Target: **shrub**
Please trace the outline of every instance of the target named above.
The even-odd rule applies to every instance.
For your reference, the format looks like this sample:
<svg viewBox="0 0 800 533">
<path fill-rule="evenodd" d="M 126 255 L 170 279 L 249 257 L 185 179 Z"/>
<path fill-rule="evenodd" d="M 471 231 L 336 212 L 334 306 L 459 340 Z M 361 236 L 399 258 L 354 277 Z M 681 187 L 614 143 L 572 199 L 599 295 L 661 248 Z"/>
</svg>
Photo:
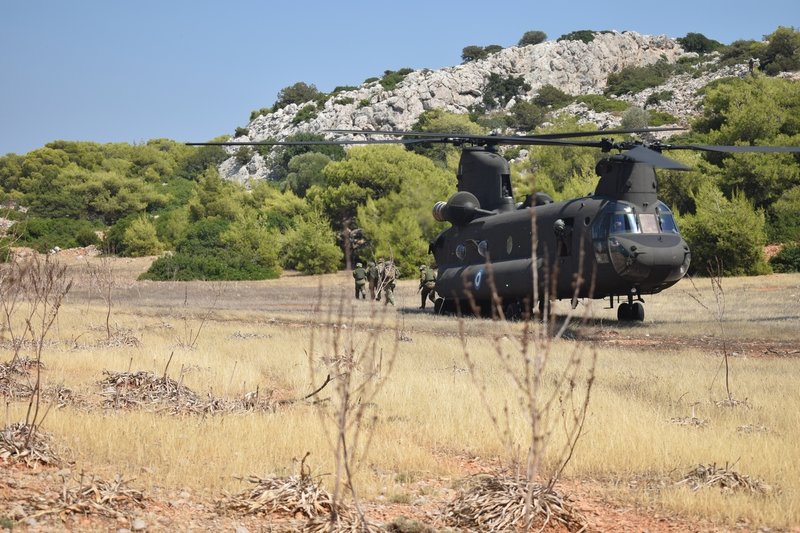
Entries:
<svg viewBox="0 0 800 533">
<path fill-rule="evenodd" d="M 574 97 L 554 86 L 549 84 L 546 84 L 539 88 L 537 95 L 533 98 L 533 102 L 543 107 L 559 108 L 567 105 L 574 100 Z"/>
<path fill-rule="evenodd" d="M 18 232 L 18 245 L 27 246 L 44 253 L 57 246 L 63 249 L 96 244 L 98 240 L 94 232 L 101 227 L 88 221 L 63 218 L 29 218 L 15 226 Z"/>
<path fill-rule="evenodd" d="M 638 129 L 645 128 L 649 125 L 650 117 L 649 112 L 641 108 L 634 106 L 632 106 L 625 111 L 622 116 L 621 125 L 622 129 Z"/>
<path fill-rule="evenodd" d="M 679 124 L 679 119 L 673 115 L 669 113 L 661 111 L 648 111 L 649 115 L 649 126 L 654 127 L 662 126 L 670 124 Z"/>
<path fill-rule="evenodd" d="M 410 73 L 414 70 L 409 68 L 404 68 L 397 71 L 393 71 L 389 70 L 385 71 L 383 78 L 380 81 L 381 86 L 386 90 L 392 90 Z"/>
<path fill-rule="evenodd" d="M 334 99 L 334 104 L 343 106 L 353 104 L 355 100 L 351 97 L 342 97 L 344 98 L 339 98 L 335 100 Z"/>
<path fill-rule="evenodd" d="M 309 85 L 303 82 L 298 82 L 293 85 L 282 89 L 278 94 L 278 98 L 273 107 L 273 110 L 279 110 L 293 103 L 298 104 L 317 100 L 321 94 L 313 84 Z"/>
<path fill-rule="evenodd" d="M 675 70 L 674 66 L 669 64 L 666 60 L 662 59 L 651 65 L 626 67 L 617 72 L 609 75 L 607 81 L 607 86 L 604 93 L 618 96 L 624 94 L 641 92 L 643 90 L 650 87 L 655 87 L 663 83 Z"/>
<path fill-rule="evenodd" d="M 718 260 L 722 263 L 722 270 L 725 275 L 743 275 L 764 274 L 768 269 L 763 257 L 763 247 L 766 243 L 765 220 L 763 212 L 754 208 L 743 194 L 736 194 L 729 200 L 712 184 L 706 184 L 701 187 L 695 198 L 697 209 L 696 215 L 688 215 L 681 218 L 682 232 L 690 247 L 692 255 L 692 269 L 702 274 L 706 272 L 706 266 Z"/>
<path fill-rule="evenodd" d="M 783 273 L 790 272 L 800 272 L 800 244 L 796 243 L 792 243 L 785 246 L 781 249 L 779 253 L 772 257 L 769 262 L 775 272 L 779 272 Z"/>
<path fill-rule="evenodd" d="M 621 100 L 612 99 L 601 95 L 590 94 L 577 97 L 576 101 L 584 104 L 590 109 L 596 112 L 622 112 L 629 108 L 629 104 Z"/>
<path fill-rule="evenodd" d="M 523 46 L 540 44 L 546 40 L 547 36 L 545 32 L 536 30 L 525 32 L 518 42 L 518 46 Z"/>
<path fill-rule="evenodd" d="M 529 91 L 531 87 L 522 76 L 515 77 L 513 76 L 502 76 L 496 73 L 491 73 L 488 77 L 483 96 L 483 103 L 489 108 L 493 108 L 497 106 L 504 107 L 514 98 L 522 93 Z"/>
<path fill-rule="evenodd" d="M 300 109 L 295 115 L 292 120 L 292 124 L 296 125 L 302 122 L 308 121 L 313 119 L 317 117 L 319 112 L 318 107 L 314 104 L 308 104 Z"/>
<path fill-rule="evenodd" d="M 595 32 L 591 30 L 580 30 L 565 34 L 559 37 L 556 41 L 581 41 L 585 43 L 589 43 L 593 41 L 595 37 Z"/>
<path fill-rule="evenodd" d="M 284 247 L 284 266 L 308 274 L 318 274 L 336 272 L 342 260 L 343 254 L 336 244 L 334 234 L 327 220 L 319 214 L 313 213 L 296 221 L 295 227 L 287 232 Z"/>
<path fill-rule="evenodd" d="M 770 208 L 770 223 L 768 231 L 769 237 L 771 242 L 781 242 L 800 241 L 800 186 L 795 186 L 786 191 L 774 202 Z"/>
<path fill-rule="evenodd" d="M 250 114 L 250 121 L 254 120 L 255 119 L 259 116 L 271 114 L 272 110 L 271 108 L 262 108 L 252 111 Z"/>
<path fill-rule="evenodd" d="M 124 244 L 127 254 L 132 257 L 140 257 L 159 254 L 163 249 L 163 247 L 157 236 L 155 227 L 151 220 L 145 215 L 141 215 L 134 220 L 126 229 L 123 236 Z"/>
<path fill-rule="evenodd" d="M 687 52 L 695 52 L 701 54 L 705 54 L 722 48 L 723 46 L 720 42 L 710 39 L 700 33 L 694 33 L 690 32 L 684 37 L 675 39 Z"/>
<path fill-rule="evenodd" d="M 674 92 L 669 90 L 653 92 L 646 100 L 645 107 L 656 105 L 664 101 L 668 101 L 674 99 Z"/>
<path fill-rule="evenodd" d="M 249 129 L 245 127 L 237 127 L 235 130 L 234 137 L 238 137 L 247 136 L 249 135 Z"/>
</svg>

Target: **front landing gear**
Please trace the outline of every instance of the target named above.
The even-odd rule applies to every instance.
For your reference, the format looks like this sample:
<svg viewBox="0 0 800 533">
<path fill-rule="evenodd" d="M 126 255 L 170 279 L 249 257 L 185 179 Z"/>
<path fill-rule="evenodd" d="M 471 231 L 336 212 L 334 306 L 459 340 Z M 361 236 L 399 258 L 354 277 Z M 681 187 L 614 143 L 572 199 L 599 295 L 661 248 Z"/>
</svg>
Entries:
<svg viewBox="0 0 800 533">
<path fill-rule="evenodd" d="M 618 307 L 617 315 L 619 321 L 623 322 L 626 321 L 634 321 L 643 322 L 645 314 L 641 299 L 635 302 L 633 300 L 633 295 L 628 295 L 628 302 L 621 303 Z"/>
</svg>

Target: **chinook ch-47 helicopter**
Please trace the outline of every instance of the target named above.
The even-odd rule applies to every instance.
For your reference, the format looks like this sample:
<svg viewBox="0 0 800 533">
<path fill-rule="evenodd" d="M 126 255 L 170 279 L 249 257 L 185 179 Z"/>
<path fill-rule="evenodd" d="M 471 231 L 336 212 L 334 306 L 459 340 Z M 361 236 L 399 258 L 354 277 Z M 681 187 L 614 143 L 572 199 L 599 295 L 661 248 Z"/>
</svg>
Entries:
<svg viewBox="0 0 800 533">
<path fill-rule="evenodd" d="M 498 308 L 507 319 L 529 315 L 537 302 L 541 311 L 551 300 L 570 299 L 574 309 L 579 299 L 609 298 L 612 308 L 616 299 L 619 321 L 644 321 L 643 295 L 655 294 L 675 284 L 688 272 L 692 252 L 678 230 L 670 208 L 658 199 L 656 168 L 688 170 L 687 166 L 661 155 L 661 151 L 681 149 L 720 152 L 800 152 L 800 147 L 752 146 L 726 146 L 633 141 L 615 142 L 606 136 L 671 130 L 667 128 L 558 133 L 529 136 L 506 136 L 370 130 L 329 130 L 358 138 L 323 141 L 288 141 L 197 143 L 229 146 L 246 145 L 385 144 L 446 143 L 462 147 L 457 177 L 457 191 L 445 202 L 437 202 L 433 208 L 434 219 L 452 224 L 429 244 L 438 269 L 436 313 L 458 313 L 471 309 L 485 316 L 497 315 Z M 595 168 L 599 178 L 595 191 L 588 196 L 555 202 L 545 193 L 535 193 L 518 202 L 514 197 L 508 160 L 496 152 L 500 145 L 543 145 L 596 147 L 605 153 L 620 152 L 601 159 Z M 584 140 L 580 137 L 602 137 L 598 140 Z"/>
</svg>

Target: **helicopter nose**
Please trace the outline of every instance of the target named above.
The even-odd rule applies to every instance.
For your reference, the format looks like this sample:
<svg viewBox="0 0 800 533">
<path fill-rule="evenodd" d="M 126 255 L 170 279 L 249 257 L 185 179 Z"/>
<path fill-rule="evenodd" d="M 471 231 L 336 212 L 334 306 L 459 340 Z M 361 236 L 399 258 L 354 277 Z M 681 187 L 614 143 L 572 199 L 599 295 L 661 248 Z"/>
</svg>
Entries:
<svg viewBox="0 0 800 533">
<path fill-rule="evenodd" d="M 682 278 L 688 269 L 690 255 L 688 246 L 678 234 L 655 234 L 653 235 L 637 235 L 615 236 L 609 239 L 609 250 L 613 265 L 618 274 L 631 281 L 659 284 L 665 282 L 674 282 Z"/>
</svg>

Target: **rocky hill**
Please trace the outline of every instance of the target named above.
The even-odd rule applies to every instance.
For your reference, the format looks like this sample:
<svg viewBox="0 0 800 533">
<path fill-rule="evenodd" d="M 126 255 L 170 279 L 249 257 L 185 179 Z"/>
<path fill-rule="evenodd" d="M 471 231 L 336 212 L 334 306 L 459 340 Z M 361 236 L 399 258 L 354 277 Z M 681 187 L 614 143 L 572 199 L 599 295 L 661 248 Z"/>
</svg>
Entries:
<svg viewBox="0 0 800 533">
<path fill-rule="evenodd" d="M 258 116 L 247 125 L 247 136 L 235 137 L 235 141 L 256 141 L 268 139 L 281 139 L 299 132 L 318 132 L 330 129 L 410 129 L 424 110 L 441 109 L 456 113 L 466 113 L 473 106 L 481 102 L 487 77 L 493 72 L 502 76 L 523 77 L 531 88 L 522 98 L 533 98 L 543 85 L 552 85 L 571 95 L 602 94 L 609 75 L 625 67 L 650 65 L 662 58 L 671 63 L 688 55 L 675 40 L 665 36 L 651 36 L 630 32 L 604 32 L 596 34 L 593 41 L 548 41 L 535 45 L 506 48 L 483 59 L 437 70 L 423 70 L 411 72 L 393 90 L 387 90 L 377 81 L 366 83 L 352 90 L 341 92 L 328 99 L 313 119 L 298 122 L 297 113 L 304 105 L 291 104 L 272 113 Z M 620 98 L 641 108 L 654 91 L 672 91 L 672 98 L 649 108 L 667 112 L 684 121 L 698 111 L 700 101 L 696 91 L 714 79 L 747 73 L 748 65 L 738 65 L 713 71 L 700 76 L 687 74 L 673 77 L 661 86 Z M 242 164 L 232 156 L 220 166 L 221 173 L 229 179 L 243 181 L 249 178 L 268 178 L 268 167 L 262 156 L 256 153 L 248 163 Z M 574 103 L 562 111 L 577 115 L 581 121 L 593 122 L 602 128 L 619 126 L 620 114 L 592 112 L 583 104 Z"/>
</svg>

